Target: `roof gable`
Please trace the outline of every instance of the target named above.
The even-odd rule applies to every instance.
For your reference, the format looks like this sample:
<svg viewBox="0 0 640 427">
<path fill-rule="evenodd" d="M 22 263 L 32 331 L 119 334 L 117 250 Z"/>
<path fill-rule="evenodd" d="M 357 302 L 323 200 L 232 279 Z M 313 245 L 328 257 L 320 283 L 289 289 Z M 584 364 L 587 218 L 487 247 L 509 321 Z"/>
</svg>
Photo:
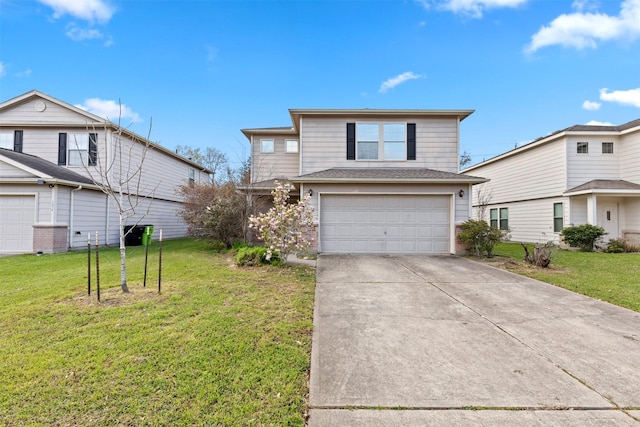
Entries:
<svg viewBox="0 0 640 427">
<path fill-rule="evenodd" d="M 550 143 L 567 136 L 574 135 L 596 134 L 617 135 L 629 132 L 640 131 L 640 119 L 637 119 L 618 126 L 582 125 L 575 125 L 552 133 L 543 137 L 538 138 L 526 144 L 469 167 L 463 170 L 462 173 L 466 173 L 482 166 L 493 163 L 500 160 L 517 155 L 544 144 Z"/>
</svg>

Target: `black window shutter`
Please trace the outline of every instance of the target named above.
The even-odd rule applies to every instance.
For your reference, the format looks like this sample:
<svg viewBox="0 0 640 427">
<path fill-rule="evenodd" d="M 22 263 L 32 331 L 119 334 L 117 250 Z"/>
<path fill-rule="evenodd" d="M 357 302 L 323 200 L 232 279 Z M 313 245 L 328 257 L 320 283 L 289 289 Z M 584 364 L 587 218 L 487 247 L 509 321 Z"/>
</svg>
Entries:
<svg viewBox="0 0 640 427">
<path fill-rule="evenodd" d="M 65 133 L 59 133 L 58 150 L 58 165 L 66 165 L 67 142 L 67 134 Z"/>
<path fill-rule="evenodd" d="M 416 123 L 407 123 L 407 160 L 416 160 Z"/>
<path fill-rule="evenodd" d="M 347 151 L 346 160 L 356 160 L 356 132 L 355 123 L 347 123 Z"/>
<path fill-rule="evenodd" d="M 21 153 L 23 150 L 23 131 L 21 130 L 16 130 L 14 133 L 14 144 L 13 151 Z"/>
<path fill-rule="evenodd" d="M 97 161 L 97 133 L 90 133 L 89 136 L 89 150 L 88 165 L 91 166 L 95 166 Z"/>
</svg>

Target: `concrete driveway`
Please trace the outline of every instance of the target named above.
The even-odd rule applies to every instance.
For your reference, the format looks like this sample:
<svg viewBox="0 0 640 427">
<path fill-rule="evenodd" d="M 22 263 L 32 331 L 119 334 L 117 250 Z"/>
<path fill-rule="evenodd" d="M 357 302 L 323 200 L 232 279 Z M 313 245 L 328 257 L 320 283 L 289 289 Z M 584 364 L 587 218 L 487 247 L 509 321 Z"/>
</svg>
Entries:
<svg viewBox="0 0 640 427">
<path fill-rule="evenodd" d="M 310 381 L 310 426 L 335 426 L 514 425 L 533 426 L 546 425 L 602 426 L 607 425 L 640 425 L 640 314 L 543 283 L 458 257 L 321 255 L 317 262 L 317 280 Z"/>
</svg>

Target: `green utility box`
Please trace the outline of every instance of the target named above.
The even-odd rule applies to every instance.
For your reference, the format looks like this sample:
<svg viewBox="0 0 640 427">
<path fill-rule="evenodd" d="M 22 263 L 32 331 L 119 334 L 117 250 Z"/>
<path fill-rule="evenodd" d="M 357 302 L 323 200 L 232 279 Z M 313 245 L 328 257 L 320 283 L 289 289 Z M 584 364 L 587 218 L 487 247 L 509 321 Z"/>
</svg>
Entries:
<svg viewBox="0 0 640 427">
<path fill-rule="evenodd" d="M 154 227 L 153 225 L 144 225 L 144 230 L 142 236 L 142 245 L 147 245 L 151 243 L 152 239 L 152 237 L 151 239 L 153 233 Z M 148 242 L 147 240 L 148 237 Z"/>
</svg>

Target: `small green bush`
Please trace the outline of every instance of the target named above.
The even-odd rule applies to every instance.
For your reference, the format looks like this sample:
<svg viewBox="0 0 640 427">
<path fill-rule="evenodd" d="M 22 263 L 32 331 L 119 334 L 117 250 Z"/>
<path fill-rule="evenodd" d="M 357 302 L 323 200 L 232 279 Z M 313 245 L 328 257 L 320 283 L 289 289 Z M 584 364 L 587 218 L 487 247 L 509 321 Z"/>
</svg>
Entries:
<svg viewBox="0 0 640 427">
<path fill-rule="evenodd" d="M 611 239 L 608 243 L 607 248 L 606 246 L 605 252 L 610 253 L 629 253 L 638 252 L 638 248 L 631 244 L 625 239 Z"/>
<path fill-rule="evenodd" d="M 247 246 L 239 249 L 235 259 L 238 266 L 257 266 L 267 264 L 278 265 L 282 264 L 280 260 L 276 254 L 272 254 L 271 259 L 267 261 L 267 249 L 262 246 L 251 247 Z"/>
<path fill-rule="evenodd" d="M 564 228 L 561 233 L 562 239 L 572 247 L 578 247 L 582 251 L 589 252 L 593 251 L 596 241 L 606 234 L 607 234 L 602 227 L 589 224 L 583 224 L 581 225 Z"/>
<path fill-rule="evenodd" d="M 210 247 L 213 252 L 218 253 L 222 253 L 226 252 L 228 248 L 226 244 L 223 242 L 218 240 L 214 240 L 210 242 Z"/>
<path fill-rule="evenodd" d="M 472 251 L 477 257 L 481 256 L 485 250 L 489 258 L 493 256 L 493 249 L 497 244 L 505 239 L 505 233 L 496 227 L 491 227 L 485 220 L 479 220 L 469 219 L 461 225 L 461 232 L 458 236 L 458 240 L 466 245 L 467 250 Z"/>
</svg>

